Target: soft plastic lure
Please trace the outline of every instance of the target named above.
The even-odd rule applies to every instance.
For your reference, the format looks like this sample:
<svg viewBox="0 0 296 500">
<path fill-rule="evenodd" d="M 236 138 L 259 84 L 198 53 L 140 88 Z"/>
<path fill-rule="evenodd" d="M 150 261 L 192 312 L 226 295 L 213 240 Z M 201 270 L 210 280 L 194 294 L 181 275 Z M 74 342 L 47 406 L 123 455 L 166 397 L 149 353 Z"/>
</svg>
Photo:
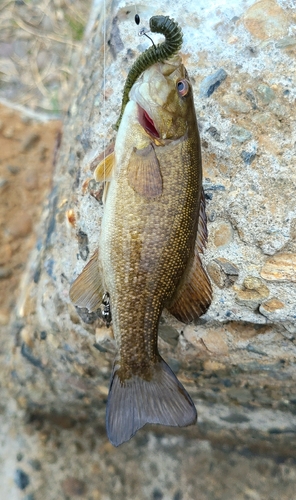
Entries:
<svg viewBox="0 0 296 500">
<path fill-rule="evenodd" d="M 154 16 L 150 18 L 149 24 L 151 32 L 163 34 L 165 37 L 165 41 L 155 46 L 154 44 L 138 57 L 128 74 L 124 87 L 121 110 L 119 118 L 114 128 L 118 130 L 123 114 L 125 107 L 129 100 L 129 92 L 135 82 L 142 73 L 148 68 L 157 62 L 162 62 L 177 53 L 180 49 L 182 45 L 183 39 L 182 31 L 178 24 L 167 16 Z"/>
</svg>

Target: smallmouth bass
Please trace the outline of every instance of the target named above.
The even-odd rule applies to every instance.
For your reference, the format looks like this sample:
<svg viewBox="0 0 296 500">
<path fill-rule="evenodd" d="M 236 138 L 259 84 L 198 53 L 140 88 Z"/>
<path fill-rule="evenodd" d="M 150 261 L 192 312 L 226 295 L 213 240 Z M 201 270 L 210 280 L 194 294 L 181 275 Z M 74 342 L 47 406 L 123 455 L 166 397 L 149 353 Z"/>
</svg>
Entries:
<svg viewBox="0 0 296 500">
<path fill-rule="evenodd" d="M 205 206 L 202 184 L 202 170 L 200 142 L 194 106 L 192 88 L 181 57 L 177 54 L 164 61 L 155 63 L 143 72 L 131 88 L 116 138 L 114 150 L 97 166 L 94 174 L 96 181 L 106 181 L 105 205 L 98 245 L 98 249 L 71 287 L 70 298 L 75 305 L 94 312 L 101 306 L 103 294 L 109 293 L 114 333 L 117 343 L 118 351 L 111 378 L 107 407 L 106 421 L 108 437 L 113 445 L 117 446 L 128 440 L 146 423 L 151 423 L 175 426 L 187 426 L 195 423 L 197 418 L 195 406 L 189 395 L 160 355 L 157 348 L 158 326 L 162 311 L 165 307 L 178 319 L 187 323 L 205 313 L 211 303 L 212 291 L 208 277 L 203 268 L 199 255 L 203 250 L 207 237 Z"/>
</svg>

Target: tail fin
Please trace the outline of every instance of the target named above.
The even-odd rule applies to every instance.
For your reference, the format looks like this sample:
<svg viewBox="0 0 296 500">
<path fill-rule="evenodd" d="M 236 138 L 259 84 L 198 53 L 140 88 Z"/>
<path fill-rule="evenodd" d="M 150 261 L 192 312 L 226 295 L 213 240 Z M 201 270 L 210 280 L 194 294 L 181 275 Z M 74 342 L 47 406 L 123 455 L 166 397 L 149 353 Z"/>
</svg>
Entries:
<svg viewBox="0 0 296 500">
<path fill-rule="evenodd" d="M 156 363 L 152 379 L 147 381 L 136 374 L 122 383 L 118 374 L 118 365 L 114 367 L 110 385 L 107 407 L 106 421 L 108 438 L 114 446 L 118 446 L 124 442 L 129 440 L 137 431 L 147 423 L 159 424 L 171 426 L 177 426 L 181 427 L 191 425 L 195 423 L 197 419 L 197 413 L 194 404 L 189 395 L 168 366 L 162 358 Z"/>
</svg>

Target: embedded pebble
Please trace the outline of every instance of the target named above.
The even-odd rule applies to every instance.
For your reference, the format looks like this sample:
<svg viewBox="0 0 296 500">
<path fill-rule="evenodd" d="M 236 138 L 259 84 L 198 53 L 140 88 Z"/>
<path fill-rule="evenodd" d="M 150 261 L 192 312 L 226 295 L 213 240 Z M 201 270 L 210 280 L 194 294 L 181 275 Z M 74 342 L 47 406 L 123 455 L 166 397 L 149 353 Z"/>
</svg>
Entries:
<svg viewBox="0 0 296 500">
<path fill-rule="evenodd" d="M 20 469 L 16 469 L 14 476 L 14 481 L 16 485 L 19 489 L 23 490 L 28 486 L 30 482 L 29 477 L 24 471 Z"/>
<path fill-rule="evenodd" d="M 10 319 L 10 314 L 9 310 L 5 309 L 0 309 L 0 325 L 3 326 L 7 325 L 9 323 Z"/>
<path fill-rule="evenodd" d="M 259 278 L 253 277 L 246 277 L 242 285 L 243 288 L 241 290 L 237 290 L 236 297 L 236 301 L 241 304 L 245 305 L 248 307 L 257 308 L 258 304 L 262 302 L 263 299 L 268 297 L 270 292 L 268 288 Z"/>
<path fill-rule="evenodd" d="M 235 125 L 233 125 L 230 130 L 230 137 L 235 140 L 241 143 L 242 143 L 252 138 L 252 133 L 248 130 L 242 127 Z"/>
<path fill-rule="evenodd" d="M 241 404 L 245 404 L 249 402 L 253 399 L 251 391 L 245 388 L 237 388 L 233 387 L 235 388 L 231 388 L 228 390 L 228 394 L 230 398 L 235 400 L 239 403 Z"/>
<path fill-rule="evenodd" d="M 39 142 L 41 138 L 39 134 L 34 133 L 30 133 L 23 141 L 22 144 L 22 152 L 26 152 L 33 148 Z"/>
<path fill-rule="evenodd" d="M 25 179 L 24 182 L 24 186 L 27 191 L 33 191 L 33 190 L 38 188 L 38 177 L 37 173 L 33 172 L 29 174 L 28 174 Z"/>
<path fill-rule="evenodd" d="M 274 319 L 280 320 L 284 320 L 285 314 L 284 315 L 285 304 L 277 298 L 273 297 L 266 301 L 261 304 L 259 308 L 259 312 L 267 318 L 271 320 L 276 320 Z"/>
<path fill-rule="evenodd" d="M 257 87 L 257 91 L 263 104 L 269 104 L 275 97 L 275 92 L 269 86 L 262 84 L 261 84 Z"/>
<path fill-rule="evenodd" d="M 252 163 L 256 156 L 256 152 L 253 151 L 253 152 L 242 151 L 241 156 L 245 164 L 250 165 Z"/>
<path fill-rule="evenodd" d="M 231 242 L 233 234 L 231 225 L 229 223 L 223 222 L 224 223 L 220 223 L 216 230 L 213 233 L 213 237 L 214 245 L 217 247 L 225 246 Z"/>
<path fill-rule="evenodd" d="M 224 258 L 217 258 L 208 263 L 207 270 L 213 282 L 220 288 L 226 288 L 230 287 L 234 284 L 237 279 L 239 275 L 239 271 L 238 267 L 231 262 Z"/>
<path fill-rule="evenodd" d="M 235 94 L 228 93 L 220 100 L 221 104 L 226 112 L 230 114 L 234 112 L 235 113 L 249 113 L 251 109 L 251 107 L 250 103 L 242 98 Z"/>
<path fill-rule="evenodd" d="M 86 490 L 86 486 L 85 482 L 74 477 L 67 477 L 62 483 L 62 487 L 65 495 L 72 496 L 80 496 L 85 494 Z"/>
<path fill-rule="evenodd" d="M 7 169 L 11 174 L 16 175 L 20 172 L 21 168 L 21 167 L 13 165 L 7 165 Z"/>
<path fill-rule="evenodd" d="M 223 328 L 224 327 L 218 327 L 214 329 L 208 328 L 201 333 L 203 334 L 198 333 L 195 327 L 191 325 L 187 325 L 184 329 L 183 334 L 185 339 L 198 349 L 203 351 L 210 355 L 227 355 L 228 353 L 227 337 Z"/>
<path fill-rule="evenodd" d="M 220 86 L 222 82 L 226 79 L 227 75 L 226 71 L 222 68 L 215 72 L 214 74 L 210 75 L 203 80 L 202 81 L 200 85 L 200 96 L 203 97 L 210 97 L 216 89 Z"/>
<path fill-rule="evenodd" d="M 31 217 L 27 214 L 23 212 L 16 215 L 9 221 L 8 228 L 9 233 L 13 236 L 17 238 L 20 237 L 24 237 L 28 235 L 31 231 L 32 229 L 32 221 Z"/>
<path fill-rule="evenodd" d="M 49 463 L 52 464 L 56 463 L 57 461 L 57 456 L 54 452 L 48 451 L 44 454 L 44 461 Z"/>
<path fill-rule="evenodd" d="M 270 298 L 270 299 L 266 301 L 261 304 L 261 308 L 269 312 L 273 312 L 277 310 L 282 309 L 285 307 L 285 304 L 281 301 L 276 298 Z"/>
<path fill-rule="evenodd" d="M 0 267 L 0 279 L 4 279 L 9 278 L 12 274 L 12 270 L 10 268 L 4 267 Z"/>
<path fill-rule="evenodd" d="M 32 459 L 28 461 L 30 462 L 29 463 L 34 470 L 39 471 L 40 471 L 42 467 L 41 462 L 37 459 Z"/>
<path fill-rule="evenodd" d="M 276 0 L 260 0 L 251 6 L 242 17 L 242 21 L 246 29 L 255 37 L 264 40 L 271 38 L 276 39 L 286 35 L 291 21 L 285 11 L 277 4 Z"/>
<path fill-rule="evenodd" d="M 268 258 L 263 266 L 260 273 L 263 278 L 269 281 L 279 281 L 283 282 L 285 281 L 296 282 L 296 253 L 279 253 Z"/>
<path fill-rule="evenodd" d="M 175 347 L 178 343 L 179 333 L 176 329 L 171 326 L 167 325 L 160 325 L 159 330 L 159 336 L 165 341 Z"/>
<path fill-rule="evenodd" d="M 284 37 L 275 44 L 275 47 L 278 48 L 284 49 L 287 48 L 295 48 L 296 46 L 296 37 L 294 36 L 287 36 L 285 37 Z"/>
<path fill-rule="evenodd" d="M 22 341 L 26 343 L 25 344 L 32 348 L 34 344 L 34 331 L 31 325 L 27 325 L 21 330 L 20 334 Z"/>
<path fill-rule="evenodd" d="M 8 180 L 4 178 L 0 178 L 0 190 L 3 191 L 5 187 L 6 188 L 8 185 Z"/>
<path fill-rule="evenodd" d="M 12 126 L 10 126 L 6 128 L 2 131 L 2 134 L 5 138 L 10 139 L 12 139 L 14 136 L 15 132 L 15 128 Z"/>
</svg>

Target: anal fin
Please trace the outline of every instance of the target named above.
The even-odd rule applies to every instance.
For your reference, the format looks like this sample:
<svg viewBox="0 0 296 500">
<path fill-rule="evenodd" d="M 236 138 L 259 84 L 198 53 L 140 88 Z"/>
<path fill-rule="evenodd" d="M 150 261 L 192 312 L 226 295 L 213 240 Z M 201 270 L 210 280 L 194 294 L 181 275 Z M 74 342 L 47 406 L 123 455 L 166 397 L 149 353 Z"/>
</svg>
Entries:
<svg viewBox="0 0 296 500">
<path fill-rule="evenodd" d="M 175 295 L 172 302 L 168 308 L 169 312 L 179 320 L 185 323 L 189 323 L 197 319 L 206 312 L 211 303 L 212 297 L 212 287 L 208 276 L 203 267 L 199 254 L 202 253 L 206 245 L 207 237 L 207 222 L 205 208 L 205 199 L 203 190 L 202 190 L 198 228 L 195 245 L 195 251 L 193 261 L 189 270 L 187 270 L 186 275 Z"/>
<path fill-rule="evenodd" d="M 179 320 L 186 324 L 197 319 L 206 312 L 211 303 L 212 297 L 212 288 L 208 277 L 202 265 L 199 255 L 195 254 L 194 260 L 186 281 L 181 287 L 173 303 L 168 308 L 169 312 Z"/>
<path fill-rule="evenodd" d="M 76 279 L 71 286 L 69 294 L 71 300 L 74 305 L 81 308 L 87 308 L 89 312 L 94 312 L 99 308 L 102 302 L 103 291 L 102 282 L 99 270 L 98 253 L 97 249 L 81 273 Z"/>
</svg>

